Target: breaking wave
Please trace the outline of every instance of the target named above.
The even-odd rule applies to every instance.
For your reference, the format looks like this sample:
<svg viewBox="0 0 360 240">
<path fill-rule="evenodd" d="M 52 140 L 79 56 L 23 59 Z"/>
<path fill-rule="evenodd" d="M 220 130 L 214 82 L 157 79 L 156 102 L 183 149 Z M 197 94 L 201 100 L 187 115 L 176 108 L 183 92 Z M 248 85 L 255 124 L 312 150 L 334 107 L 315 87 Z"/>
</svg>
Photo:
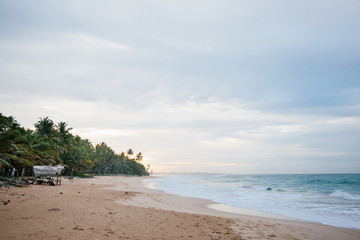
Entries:
<svg viewBox="0 0 360 240">
<path fill-rule="evenodd" d="M 334 192 L 329 195 L 332 197 L 342 198 L 344 199 L 351 200 L 360 201 L 360 195 L 358 195 L 346 192 L 342 190 L 335 190 Z"/>
</svg>

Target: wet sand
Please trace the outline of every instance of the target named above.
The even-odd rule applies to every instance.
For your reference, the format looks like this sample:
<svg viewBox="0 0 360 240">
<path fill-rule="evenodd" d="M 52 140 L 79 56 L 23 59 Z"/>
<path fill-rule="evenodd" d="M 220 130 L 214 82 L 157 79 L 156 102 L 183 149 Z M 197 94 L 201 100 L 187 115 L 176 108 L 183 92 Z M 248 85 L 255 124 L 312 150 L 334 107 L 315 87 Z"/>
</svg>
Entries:
<svg viewBox="0 0 360 240">
<path fill-rule="evenodd" d="M 50 186 L 34 185 L 22 188 L 0 188 L 0 239 L 80 239 L 202 239 L 331 239 L 335 240 L 360 239 L 360 230 L 333 227 L 320 224 L 239 214 L 220 211 L 207 207 L 207 205 L 216 203 L 206 200 L 182 197 L 147 188 L 142 185 L 140 177 L 98 177 L 91 179 L 64 180 L 61 186 Z"/>
</svg>

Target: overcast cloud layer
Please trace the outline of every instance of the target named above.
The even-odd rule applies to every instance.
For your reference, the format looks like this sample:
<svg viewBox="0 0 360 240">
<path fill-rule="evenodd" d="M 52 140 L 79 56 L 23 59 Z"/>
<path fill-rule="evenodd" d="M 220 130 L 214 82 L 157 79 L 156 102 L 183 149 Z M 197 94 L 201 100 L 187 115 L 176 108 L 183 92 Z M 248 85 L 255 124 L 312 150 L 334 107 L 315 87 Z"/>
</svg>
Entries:
<svg viewBox="0 0 360 240">
<path fill-rule="evenodd" d="M 73 133 L 97 143 L 103 140 L 119 153 L 131 148 L 136 152 L 141 151 L 154 171 L 257 173 L 301 173 L 360 172 L 360 0 L 285 1 L 281 0 L 230 0 L 132 1 L 128 0 L 68 1 L 16 1 L 0 0 L 0 113 L 15 116 L 19 123 L 29 128 L 41 117 L 48 116 L 56 122 L 64 121 L 74 128 Z"/>
</svg>

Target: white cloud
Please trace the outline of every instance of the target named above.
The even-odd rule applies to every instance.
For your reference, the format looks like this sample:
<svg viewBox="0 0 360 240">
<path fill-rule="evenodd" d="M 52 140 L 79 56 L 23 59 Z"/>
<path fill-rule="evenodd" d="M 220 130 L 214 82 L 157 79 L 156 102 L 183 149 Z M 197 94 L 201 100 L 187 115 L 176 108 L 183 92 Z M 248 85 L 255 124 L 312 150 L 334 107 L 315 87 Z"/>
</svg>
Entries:
<svg viewBox="0 0 360 240">
<path fill-rule="evenodd" d="M 91 128 L 82 128 L 74 129 L 73 133 L 81 136 L 84 138 L 100 138 L 104 136 L 114 137 L 129 136 L 130 134 L 127 130 L 113 129 L 101 129 L 93 128 L 89 127 Z"/>
<path fill-rule="evenodd" d="M 21 124 L 30 127 L 41 117 L 48 116 L 56 122 L 64 121 L 74 128 L 73 132 L 89 138 L 94 144 L 104 140 L 118 152 L 131 148 L 142 152 L 155 169 L 177 171 L 205 171 L 280 172 L 313 171 L 310 166 L 316 166 L 317 171 L 333 171 L 335 161 L 343 162 L 341 170 L 354 171 L 360 168 L 358 160 L 359 125 L 359 72 L 356 67 L 359 61 L 359 1 L 350 1 L 346 4 L 334 1 L 301 2 L 269 1 L 230 1 L 225 2 L 211 1 L 176 1 L 171 3 L 164 1 L 112 1 L 106 2 L 71 1 L 34 3 L 6 1 L 0 23 L 0 79 L 1 83 L 0 94 L 1 112 L 15 116 Z"/>
<path fill-rule="evenodd" d="M 87 45 L 87 48 L 109 48 L 109 50 L 128 50 L 132 49 L 129 46 L 119 43 L 111 41 L 101 38 L 88 35 L 79 33 L 75 33 L 77 34 L 69 34 L 68 37 L 74 39 L 79 45 Z"/>
</svg>

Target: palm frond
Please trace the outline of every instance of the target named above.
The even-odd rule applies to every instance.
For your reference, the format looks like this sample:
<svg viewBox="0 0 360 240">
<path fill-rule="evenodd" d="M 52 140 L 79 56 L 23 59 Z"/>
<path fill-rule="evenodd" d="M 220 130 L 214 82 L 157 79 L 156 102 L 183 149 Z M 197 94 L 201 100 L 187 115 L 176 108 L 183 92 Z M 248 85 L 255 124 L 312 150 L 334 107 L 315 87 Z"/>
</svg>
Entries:
<svg viewBox="0 0 360 240">
<path fill-rule="evenodd" d="M 24 136 L 19 136 L 15 138 L 14 141 L 16 144 L 21 144 L 26 143 L 24 144 L 29 144 L 29 140 Z"/>
<path fill-rule="evenodd" d="M 8 162 L 4 159 L 0 157 L 0 168 L 7 167 L 12 168 L 13 166 Z"/>
<path fill-rule="evenodd" d="M 31 167 L 35 166 L 33 165 L 35 164 L 30 161 L 26 159 L 21 158 L 23 159 L 21 159 L 22 164 L 27 166 Z"/>
<path fill-rule="evenodd" d="M 0 153 L 0 158 L 5 159 L 7 159 L 7 161 L 16 160 L 14 161 L 18 160 L 18 157 L 15 155 L 7 153 Z"/>
</svg>

